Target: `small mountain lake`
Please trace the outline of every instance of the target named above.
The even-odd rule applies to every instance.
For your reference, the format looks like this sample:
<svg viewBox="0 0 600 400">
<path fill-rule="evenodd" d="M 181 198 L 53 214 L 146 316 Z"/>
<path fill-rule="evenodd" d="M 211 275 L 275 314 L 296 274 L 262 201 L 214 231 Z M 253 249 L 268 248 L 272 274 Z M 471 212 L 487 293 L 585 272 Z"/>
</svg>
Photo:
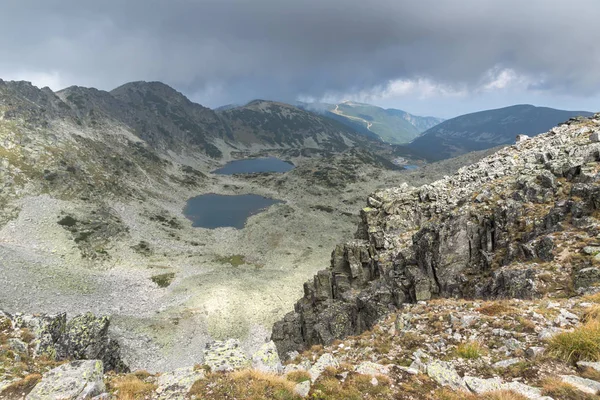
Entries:
<svg viewBox="0 0 600 400">
<path fill-rule="evenodd" d="M 418 169 L 418 166 L 416 165 L 403 165 L 403 167 L 407 170 L 414 170 Z"/>
<path fill-rule="evenodd" d="M 294 165 L 274 157 L 267 157 L 263 158 L 255 158 L 231 161 L 221 168 L 214 171 L 212 173 L 225 175 L 258 173 L 269 172 L 282 173 L 287 172 L 293 169 Z"/>
<path fill-rule="evenodd" d="M 246 221 L 251 216 L 260 212 L 274 204 L 282 203 L 282 201 L 251 194 L 245 195 L 220 195 L 211 193 L 198 196 L 189 199 L 186 206 L 183 211 L 184 215 L 193 222 L 192 226 L 211 229 L 222 227 L 233 227 L 237 229 L 243 229 Z"/>
</svg>

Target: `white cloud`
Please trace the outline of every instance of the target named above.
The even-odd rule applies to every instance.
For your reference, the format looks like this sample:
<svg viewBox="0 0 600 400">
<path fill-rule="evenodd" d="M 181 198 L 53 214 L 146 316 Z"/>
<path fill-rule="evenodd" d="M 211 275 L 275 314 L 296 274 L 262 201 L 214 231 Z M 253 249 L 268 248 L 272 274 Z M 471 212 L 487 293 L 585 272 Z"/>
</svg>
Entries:
<svg viewBox="0 0 600 400">
<path fill-rule="evenodd" d="M 350 101 L 372 103 L 377 103 L 384 100 L 402 98 L 416 98 L 421 100 L 425 99 L 434 98 L 462 97 L 468 95 L 468 91 L 464 88 L 460 88 L 436 82 L 432 80 L 424 78 L 419 78 L 415 79 L 403 79 L 391 80 L 385 85 L 381 85 L 368 89 L 354 92 L 342 93 L 331 92 L 320 98 L 308 96 L 299 96 L 298 101 L 311 102 L 338 103 L 344 101 Z"/>
<path fill-rule="evenodd" d="M 541 77 L 534 77 L 519 73 L 515 70 L 511 68 L 504 68 L 497 66 L 490 69 L 484 74 L 483 82 L 476 92 L 487 91 L 494 91 L 516 89 L 529 89 L 541 85 L 545 80 Z"/>
</svg>

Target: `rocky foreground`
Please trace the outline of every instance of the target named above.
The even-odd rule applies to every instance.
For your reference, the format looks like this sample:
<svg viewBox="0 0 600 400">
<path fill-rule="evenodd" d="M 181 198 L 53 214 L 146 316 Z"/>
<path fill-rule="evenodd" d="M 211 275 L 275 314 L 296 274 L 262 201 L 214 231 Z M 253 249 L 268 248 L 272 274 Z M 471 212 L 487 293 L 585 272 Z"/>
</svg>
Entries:
<svg viewBox="0 0 600 400">
<path fill-rule="evenodd" d="M 4 315 L 0 316 L 0 398 L 15 399 L 299 399 L 306 396 L 315 399 L 599 399 L 600 384 L 600 118 L 599 113 L 591 118 L 574 119 L 536 138 L 519 138 L 518 143 L 435 183 L 417 188 L 403 187 L 378 191 L 371 195 L 355 240 L 335 248 L 330 267 L 305 284 L 304 295 L 291 313 L 273 327 L 272 343 L 266 343 L 257 354 L 246 354 L 237 341 L 215 342 L 205 347 L 203 364 L 155 375 L 144 371 L 128 372 L 109 336 L 103 334 L 107 320 L 89 315 L 67 320 L 63 317 Z"/>
</svg>

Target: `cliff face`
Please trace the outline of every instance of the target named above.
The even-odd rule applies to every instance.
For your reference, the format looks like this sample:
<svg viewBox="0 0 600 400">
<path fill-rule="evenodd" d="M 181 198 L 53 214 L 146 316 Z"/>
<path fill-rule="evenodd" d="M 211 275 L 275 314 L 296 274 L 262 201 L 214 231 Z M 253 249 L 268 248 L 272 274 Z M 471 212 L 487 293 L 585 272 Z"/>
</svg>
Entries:
<svg viewBox="0 0 600 400">
<path fill-rule="evenodd" d="M 533 298 L 545 295 L 558 297 L 586 291 L 600 281 L 600 258 L 585 250 L 600 244 L 600 113 L 590 118 L 575 118 L 535 138 L 518 140 L 516 145 L 502 150 L 435 183 L 417 188 L 406 186 L 376 192 L 369 197 L 355 240 L 338 246 L 333 253 L 330 268 L 320 272 L 304 286 L 304 297 L 297 302 L 294 310 L 274 326 L 272 337 L 282 355 L 316 344 L 327 344 L 336 339 L 360 333 L 370 328 L 384 315 L 403 304 L 440 297 L 485 298 Z"/>
</svg>

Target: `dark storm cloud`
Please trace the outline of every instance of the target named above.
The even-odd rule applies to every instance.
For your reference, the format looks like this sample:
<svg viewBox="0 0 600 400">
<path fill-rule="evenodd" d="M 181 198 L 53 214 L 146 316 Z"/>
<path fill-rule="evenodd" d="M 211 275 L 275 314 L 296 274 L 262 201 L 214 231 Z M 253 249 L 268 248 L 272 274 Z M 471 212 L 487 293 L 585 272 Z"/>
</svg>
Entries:
<svg viewBox="0 0 600 400">
<path fill-rule="evenodd" d="M 330 92 L 348 93 L 385 85 L 391 80 L 422 79 L 463 90 L 473 90 L 490 80 L 490 71 L 510 70 L 524 78 L 521 85 L 553 93 L 563 92 L 584 96 L 600 92 L 600 23 L 600 3 L 596 0 L 454 0 L 295 0 L 119 0 L 92 1 L 82 0 L 9 0 L 2 7 L 0 18 L 0 75 L 47 75 L 61 84 L 82 84 L 108 89 L 130 80 L 163 80 L 190 94 L 199 93 L 230 101 L 243 100 L 255 97 L 293 99 L 300 95 L 319 97 Z"/>
</svg>

